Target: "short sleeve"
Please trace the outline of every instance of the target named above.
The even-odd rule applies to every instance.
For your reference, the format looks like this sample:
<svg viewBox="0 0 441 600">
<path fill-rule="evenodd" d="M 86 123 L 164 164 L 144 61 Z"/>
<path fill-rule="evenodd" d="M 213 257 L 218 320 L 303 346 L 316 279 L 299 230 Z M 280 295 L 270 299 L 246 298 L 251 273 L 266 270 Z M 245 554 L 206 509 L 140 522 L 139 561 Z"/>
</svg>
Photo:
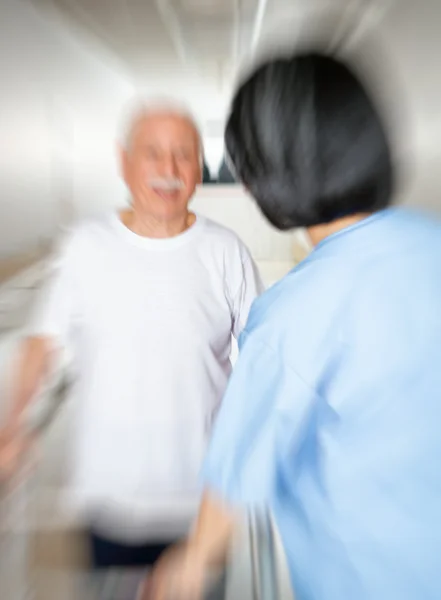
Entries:
<svg viewBox="0 0 441 600">
<path fill-rule="evenodd" d="M 235 338 L 238 339 L 246 324 L 251 307 L 255 299 L 262 294 L 264 290 L 264 286 L 257 266 L 246 248 L 242 248 L 241 257 L 241 276 L 238 288 L 235 292 L 232 302 L 233 329 L 232 331 Z"/>
<path fill-rule="evenodd" d="M 33 311 L 25 333 L 30 336 L 52 338 L 58 346 L 63 347 L 67 346 L 71 328 L 78 309 L 76 279 L 75 275 L 76 247 L 76 240 L 74 234 L 69 234 L 62 239 L 50 265 L 48 278 L 42 289 Z"/>
<path fill-rule="evenodd" d="M 267 507 L 277 495 L 282 473 L 293 466 L 311 423 L 311 416 L 316 406 L 316 394 L 286 363 L 278 353 L 253 335 L 245 332 L 241 339 L 242 347 L 215 425 L 202 473 L 203 484 L 229 503 L 241 506 Z"/>
</svg>

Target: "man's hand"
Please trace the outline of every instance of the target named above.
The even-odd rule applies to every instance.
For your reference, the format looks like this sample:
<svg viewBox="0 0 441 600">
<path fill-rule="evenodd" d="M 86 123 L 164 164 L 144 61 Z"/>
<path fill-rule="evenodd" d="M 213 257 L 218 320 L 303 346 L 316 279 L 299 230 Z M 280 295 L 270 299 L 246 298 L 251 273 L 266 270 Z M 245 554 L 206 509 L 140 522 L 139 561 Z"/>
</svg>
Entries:
<svg viewBox="0 0 441 600">
<path fill-rule="evenodd" d="M 206 588 L 208 576 L 207 565 L 201 556 L 190 545 L 184 544 L 175 547 L 165 553 L 156 565 L 152 574 L 146 582 L 145 588 L 140 600 L 203 600 Z"/>
</svg>

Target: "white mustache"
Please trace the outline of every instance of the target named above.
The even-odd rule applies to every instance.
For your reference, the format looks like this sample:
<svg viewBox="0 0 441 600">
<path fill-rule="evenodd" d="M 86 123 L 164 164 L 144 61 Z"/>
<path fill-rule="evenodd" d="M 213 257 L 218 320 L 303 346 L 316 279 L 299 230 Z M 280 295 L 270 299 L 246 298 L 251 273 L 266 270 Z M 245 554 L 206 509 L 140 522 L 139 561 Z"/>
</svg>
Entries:
<svg viewBox="0 0 441 600">
<path fill-rule="evenodd" d="M 177 190 L 182 189 L 184 185 L 181 179 L 174 178 L 156 178 L 149 180 L 149 186 L 157 189 L 161 189 L 169 191 Z"/>
</svg>

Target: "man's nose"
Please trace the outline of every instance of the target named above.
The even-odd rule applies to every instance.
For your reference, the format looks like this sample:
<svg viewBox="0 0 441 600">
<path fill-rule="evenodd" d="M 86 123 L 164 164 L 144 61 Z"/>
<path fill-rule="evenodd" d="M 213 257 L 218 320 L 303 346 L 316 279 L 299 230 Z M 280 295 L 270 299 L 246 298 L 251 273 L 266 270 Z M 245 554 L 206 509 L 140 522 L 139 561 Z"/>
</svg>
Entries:
<svg viewBox="0 0 441 600">
<path fill-rule="evenodd" d="M 168 155 L 166 156 L 165 156 L 162 162 L 162 170 L 164 175 L 166 176 L 175 177 L 177 174 L 177 163 L 174 156 L 172 155 Z"/>
</svg>

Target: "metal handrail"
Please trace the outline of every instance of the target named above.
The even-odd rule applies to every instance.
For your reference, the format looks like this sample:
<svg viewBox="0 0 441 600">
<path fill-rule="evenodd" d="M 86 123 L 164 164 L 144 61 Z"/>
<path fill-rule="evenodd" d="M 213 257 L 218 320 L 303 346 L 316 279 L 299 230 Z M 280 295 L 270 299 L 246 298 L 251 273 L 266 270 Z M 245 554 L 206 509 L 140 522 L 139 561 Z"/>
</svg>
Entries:
<svg viewBox="0 0 441 600">
<path fill-rule="evenodd" d="M 10 600 L 31 600 L 33 596 L 33 588 L 30 563 L 32 520 L 31 509 L 34 490 L 34 484 L 35 462 L 30 458 L 26 458 L 16 475 L 7 481 L 0 482 L 0 587 L 1 597 Z"/>
<path fill-rule="evenodd" d="M 16 474 L 12 477 L 7 479 L 0 476 L 0 598 L 7 600 L 32 600 L 34 585 L 31 566 L 31 553 L 34 517 L 33 508 L 36 504 L 37 498 L 38 454 L 34 446 L 26 455 Z M 44 396 L 42 410 L 37 411 L 38 414 L 30 415 L 29 429 L 38 435 L 42 435 L 54 417 L 68 392 L 70 385 L 67 376 L 63 372 L 63 376 L 50 383 L 40 396 Z"/>
</svg>

